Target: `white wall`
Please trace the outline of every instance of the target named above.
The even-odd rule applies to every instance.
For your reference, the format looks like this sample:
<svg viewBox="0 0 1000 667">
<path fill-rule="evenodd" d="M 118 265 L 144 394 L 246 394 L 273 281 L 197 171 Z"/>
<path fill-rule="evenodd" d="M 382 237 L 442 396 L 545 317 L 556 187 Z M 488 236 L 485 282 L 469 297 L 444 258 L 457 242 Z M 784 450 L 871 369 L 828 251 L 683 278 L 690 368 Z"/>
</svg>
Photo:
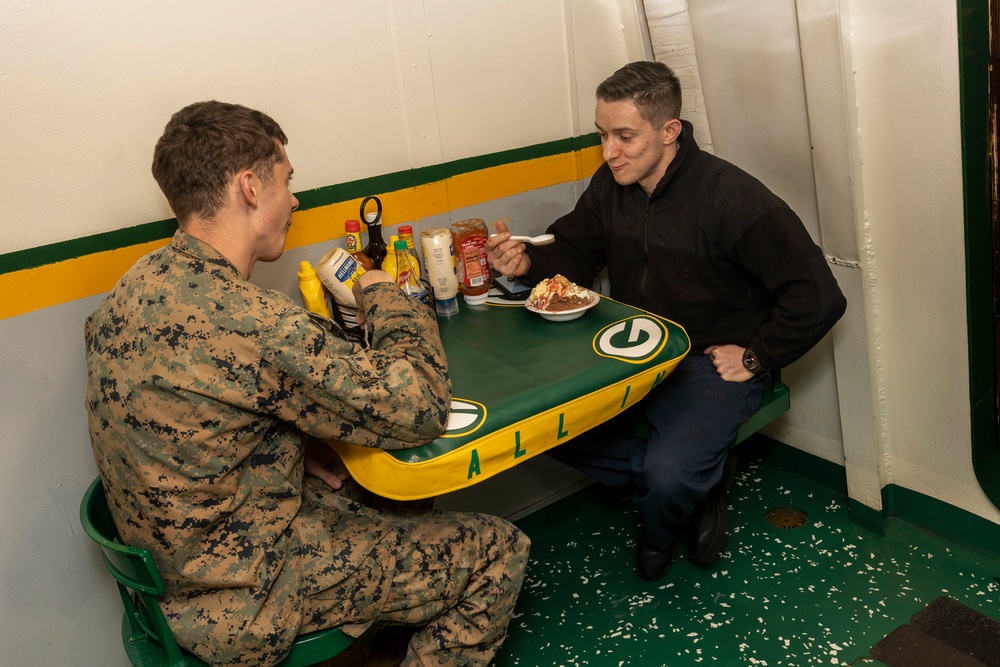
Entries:
<svg viewBox="0 0 1000 667">
<path fill-rule="evenodd" d="M 888 455 L 884 462 L 886 478 L 893 483 L 924 493 L 999 522 L 1000 515 L 976 485 L 971 458 L 966 302 L 957 21 L 956 5 L 928 0 L 851 0 L 849 4 L 857 98 L 857 117 L 864 205 L 861 229 L 874 257 L 878 322 L 876 355 L 881 396 L 881 426 Z"/>
<path fill-rule="evenodd" d="M 457 0 L 354 2 L 298 2 L 280 6 L 263 0 L 201 2 L 194 0 L 150 4 L 115 0 L 51 0 L 39 3 L 0 3 L 2 122 L 0 126 L 0 221 L 0 254 L 173 216 L 148 173 L 154 143 L 172 112 L 193 101 L 213 98 L 245 104 L 271 114 L 290 135 L 289 155 L 296 169 L 295 188 L 302 190 L 572 136 L 578 128 L 593 132 L 593 88 L 613 69 L 627 61 L 626 38 L 634 35 L 635 26 L 623 26 L 619 2 L 603 0 L 461 2 Z"/>
<path fill-rule="evenodd" d="M 738 0 L 690 0 L 689 5 L 706 108 L 716 153 L 753 172 L 793 206 L 828 254 L 848 261 L 834 269 L 850 297 L 848 314 L 826 343 L 784 373 L 793 387 L 793 409 L 772 432 L 780 439 L 835 462 L 847 461 L 853 496 L 878 509 L 878 487 L 892 482 L 1000 523 L 1000 514 L 980 489 L 972 467 L 969 399 L 957 9 L 954 3 L 900 0 L 772 0 L 747 4 Z M 841 412 L 828 409 L 839 385 Z"/>
<path fill-rule="evenodd" d="M 739 0 L 718 0 L 689 3 L 705 106 L 715 153 L 753 174 L 791 206 L 817 243 L 823 245 L 812 160 L 811 138 L 794 1 L 744 3 Z M 826 338 L 800 361 L 783 371 L 783 380 L 793 387 L 792 410 L 771 433 L 777 438 L 841 465 L 844 460 L 840 415 L 831 399 L 837 392 L 831 337 Z"/>
</svg>

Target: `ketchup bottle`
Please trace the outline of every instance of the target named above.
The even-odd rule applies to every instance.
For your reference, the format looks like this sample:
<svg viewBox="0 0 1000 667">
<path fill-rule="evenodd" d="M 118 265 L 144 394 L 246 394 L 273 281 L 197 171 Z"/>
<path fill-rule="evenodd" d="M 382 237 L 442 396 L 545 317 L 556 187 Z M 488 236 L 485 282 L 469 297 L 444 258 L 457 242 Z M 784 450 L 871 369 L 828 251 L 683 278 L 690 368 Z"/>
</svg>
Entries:
<svg viewBox="0 0 1000 667">
<path fill-rule="evenodd" d="M 474 218 L 452 223 L 451 231 L 456 259 L 456 265 L 459 287 L 466 302 L 470 304 L 483 304 L 492 285 L 492 274 L 488 262 L 485 247 L 490 232 L 483 220 Z"/>
</svg>

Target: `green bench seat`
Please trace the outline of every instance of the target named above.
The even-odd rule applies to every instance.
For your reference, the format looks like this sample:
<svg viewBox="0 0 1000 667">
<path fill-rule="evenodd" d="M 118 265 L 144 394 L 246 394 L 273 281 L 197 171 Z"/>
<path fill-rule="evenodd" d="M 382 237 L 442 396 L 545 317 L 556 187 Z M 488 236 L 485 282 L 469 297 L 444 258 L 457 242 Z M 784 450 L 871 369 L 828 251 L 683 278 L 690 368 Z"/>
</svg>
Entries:
<svg viewBox="0 0 1000 667">
<path fill-rule="evenodd" d="M 116 581 L 125 611 L 122 621 L 122 641 L 129 660 L 136 667 L 208 667 L 205 663 L 184 651 L 178 646 L 157 601 L 165 592 L 165 586 L 150 553 L 145 549 L 126 545 L 121 542 L 107 503 L 102 482 L 99 476 L 84 494 L 80 509 L 80 517 L 83 528 L 90 538 L 100 546 L 104 565 Z M 278 667 L 306 667 L 337 655 L 352 645 L 352 639 L 335 627 L 297 637 L 289 654 Z"/>
</svg>

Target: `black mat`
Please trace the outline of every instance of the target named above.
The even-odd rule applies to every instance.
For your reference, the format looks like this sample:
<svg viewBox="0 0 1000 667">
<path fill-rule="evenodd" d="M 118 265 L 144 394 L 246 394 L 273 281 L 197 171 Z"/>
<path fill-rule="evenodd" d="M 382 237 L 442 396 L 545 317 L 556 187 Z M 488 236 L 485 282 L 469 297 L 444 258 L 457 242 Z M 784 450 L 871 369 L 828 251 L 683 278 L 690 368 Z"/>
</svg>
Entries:
<svg viewBox="0 0 1000 667">
<path fill-rule="evenodd" d="M 872 648 L 870 656 L 890 667 L 1000 667 L 1000 622 L 993 619 L 949 597 L 940 597 L 911 618 L 909 624 L 896 629 Z"/>
</svg>

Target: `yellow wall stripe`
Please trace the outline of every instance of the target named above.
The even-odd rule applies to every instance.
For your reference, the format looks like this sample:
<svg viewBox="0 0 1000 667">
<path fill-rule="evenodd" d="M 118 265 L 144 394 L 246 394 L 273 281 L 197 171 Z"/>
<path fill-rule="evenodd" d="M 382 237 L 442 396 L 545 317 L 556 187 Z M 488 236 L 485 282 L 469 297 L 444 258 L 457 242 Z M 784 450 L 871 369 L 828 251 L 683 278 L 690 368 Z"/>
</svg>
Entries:
<svg viewBox="0 0 1000 667">
<path fill-rule="evenodd" d="M 424 218 L 553 185 L 580 180 L 593 174 L 603 160 L 600 145 L 575 151 L 466 172 L 436 182 L 378 195 L 387 214 L 385 224 L 392 226 L 407 221 L 418 222 Z M 166 244 L 169 239 L 162 239 L 0 275 L 0 320 L 33 311 L 108 292 L 122 275 L 142 256 Z M 344 220 L 359 219 L 360 198 L 296 212 L 286 242 L 286 250 L 344 237 Z"/>
</svg>

